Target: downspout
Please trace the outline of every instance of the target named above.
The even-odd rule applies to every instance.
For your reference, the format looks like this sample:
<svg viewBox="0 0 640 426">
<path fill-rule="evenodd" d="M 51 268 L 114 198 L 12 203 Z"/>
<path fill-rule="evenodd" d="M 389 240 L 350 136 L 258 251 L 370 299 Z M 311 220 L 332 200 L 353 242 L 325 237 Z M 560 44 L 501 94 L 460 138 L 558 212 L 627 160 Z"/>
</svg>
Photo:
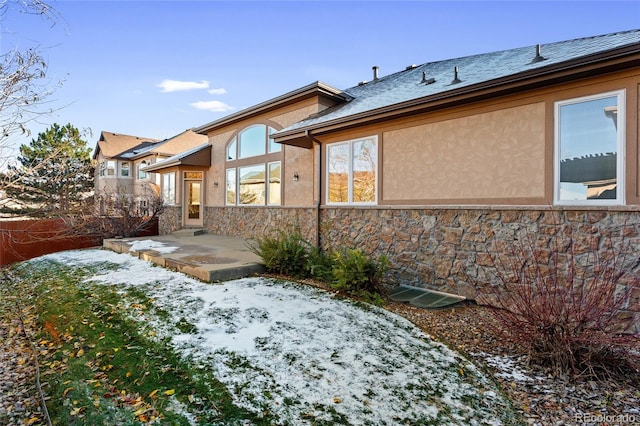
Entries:
<svg viewBox="0 0 640 426">
<path fill-rule="evenodd" d="M 316 205 L 316 246 L 319 250 L 321 247 L 320 241 L 321 233 L 321 225 L 320 227 L 321 217 L 320 210 L 322 195 L 322 191 L 323 187 L 322 182 L 322 146 L 320 141 L 319 141 L 311 135 L 308 129 L 305 132 L 305 136 L 312 142 L 312 146 L 318 145 L 318 178 L 317 191 L 318 197 Z"/>
</svg>

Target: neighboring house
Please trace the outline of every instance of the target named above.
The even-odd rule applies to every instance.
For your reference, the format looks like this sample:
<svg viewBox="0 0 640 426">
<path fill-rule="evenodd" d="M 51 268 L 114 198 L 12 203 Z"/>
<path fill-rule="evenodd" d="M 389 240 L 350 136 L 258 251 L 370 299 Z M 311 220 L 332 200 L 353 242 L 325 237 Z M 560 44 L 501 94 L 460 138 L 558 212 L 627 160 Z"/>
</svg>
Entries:
<svg viewBox="0 0 640 426">
<path fill-rule="evenodd" d="M 186 130 L 176 136 L 162 140 L 112 133 L 103 131 L 96 145 L 93 158 L 97 163 L 95 179 L 95 192 L 100 198 L 99 208 L 100 214 L 109 214 L 107 207 L 107 199 L 117 194 L 122 195 L 131 195 L 139 199 L 139 210 L 144 210 L 148 190 L 150 185 L 160 186 L 160 177 L 142 170 L 145 166 L 150 165 L 191 148 L 199 144 L 206 143 L 207 138 L 190 130 Z"/>
<path fill-rule="evenodd" d="M 209 138 L 199 153 L 211 153 L 207 161 L 194 161 L 195 153 L 169 163 L 159 162 L 145 169 L 162 174 L 173 190 L 175 206 L 161 218 L 161 232 L 168 233 L 187 225 L 199 225 L 216 234 L 255 237 L 295 225 L 310 241 L 339 246 L 358 246 L 373 255 L 386 254 L 391 262 L 390 280 L 473 295 L 468 282 L 485 278 L 490 264 L 482 253 L 494 238 L 510 242 L 520 231 L 533 230 L 544 237 L 571 225 L 578 245 L 593 236 L 622 235 L 637 243 L 640 227 L 640 152 L 639 147 L 640 29 L 416 65 L 383 77 L 375 66 L 372 80 L 341 91 L 320 81 L 193 129 Z M 195 182 L 198 190 L 199 215 L 189 215 L 190 185 Z"/>
</svg>

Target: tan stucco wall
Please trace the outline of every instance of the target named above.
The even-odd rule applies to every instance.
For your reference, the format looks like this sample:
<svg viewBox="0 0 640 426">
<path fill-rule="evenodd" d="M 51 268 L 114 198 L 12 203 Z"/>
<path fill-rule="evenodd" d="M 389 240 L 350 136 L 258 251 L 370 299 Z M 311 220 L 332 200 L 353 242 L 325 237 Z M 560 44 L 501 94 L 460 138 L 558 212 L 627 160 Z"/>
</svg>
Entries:
<svg viewBox="0 0 640 426">
<path fill-rule="evenodd" d="M 489 199 L 543 197 L 545 180 L 545 104 L 541 102 L 402 129 L 383 133 L 382 154 L 382 198 L 386 201 L 404 200 L 461 199 Z"/>
</svg>

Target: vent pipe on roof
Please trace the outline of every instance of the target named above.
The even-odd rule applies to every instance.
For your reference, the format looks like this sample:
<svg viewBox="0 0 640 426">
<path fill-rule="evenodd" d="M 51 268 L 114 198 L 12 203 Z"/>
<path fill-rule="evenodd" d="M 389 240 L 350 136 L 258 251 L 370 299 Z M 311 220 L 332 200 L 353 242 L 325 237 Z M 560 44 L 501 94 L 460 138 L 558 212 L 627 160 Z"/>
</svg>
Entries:
<svg viewBox="0 0 640 426">
<path fill-rule="evenodd" d="M 435 79 L 433 78 L 429 78 L 427 79 L 426 73 L 424 70 L 422 73 L 422 78 L 421 83 L 426 84 L 431 84 L 435 82 Z"/>
<path fill-rule="evenodd" d="M 452 84 L 456 84 L 461 82 L 461 81 L 458 76 L 458 68 L 456 65 L 454 68 L 454 78 L 451 83 Z"/>
<path fill-rule="evenodd" d="M 541 55 L 541 45 L 539 44 L 537 44 L 536 49 L 536 55 L 534 58 L 531 63 L 535 63 L 543 61 L 547 59 Z"/>
<path fill-rule="evenodd" d="M 374 82 L 378 80 L 379 78 L 378 74 L 379 68 L 378 66 L 374 66 L 372 67 L 373 73 L 373 80 Z"/>
</svg>

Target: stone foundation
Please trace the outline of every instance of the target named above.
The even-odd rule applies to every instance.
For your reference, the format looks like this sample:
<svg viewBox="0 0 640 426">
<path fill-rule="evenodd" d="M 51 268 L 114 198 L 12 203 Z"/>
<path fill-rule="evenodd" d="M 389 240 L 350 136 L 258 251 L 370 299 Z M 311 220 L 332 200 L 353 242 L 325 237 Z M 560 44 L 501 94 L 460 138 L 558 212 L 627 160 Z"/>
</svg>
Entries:
<svg viewBox="0 0 640 426">
<path fill-rule="evenodd" d="M 179 206 L 165 206 L 163 211 L 159 218 L 159 235 L 167 235 L 172 233 L 182 228 L 182 208 Z"/>
<path fill-rule="evenodd" d="M 537 210 L 525 209 L 442 208 L 434 209 L 406 208 L 336 208 L 324 207 L 321 212 L 322 232 L 321 239 L 323 247 L 346 247 L 359 248 L 372 257 L 388 256 L 390 269 L 386 280 L 390 286 L 399 283 L 455 293 L 475 299 L 479 289 L 485 289 L 496 284 L 499 278 L 496 273 L 497 268 L 507 272 L 516 254 L 534 253 L 533 257 L 544 262 L 556 253 L 558 262 L 566 260 L 566 250 L 571 239 L 575 265 L 590 264 L 589 256 L 596 254 L 603 260 L 615 253 L 623 253 L 628 273 L 619 280 L 620 294 L 625 293 L 624 315 L 634 315 L 635 332 L 640 331 L 640 249 L 640 211 L 606 211 L 602 210 L 566 211 L 547 208 Z"/>
<path fill-rule="evenodd" d="M 298 230 L 305 239 L 316 245 L 317 237 L 317 210 L 313 208 L 258 207 L 205 207 L 204 225 L 210 234 L 238 237 L 250 239 L 265 236 L 272 236 L 278 231 Z"/>
</svg>

